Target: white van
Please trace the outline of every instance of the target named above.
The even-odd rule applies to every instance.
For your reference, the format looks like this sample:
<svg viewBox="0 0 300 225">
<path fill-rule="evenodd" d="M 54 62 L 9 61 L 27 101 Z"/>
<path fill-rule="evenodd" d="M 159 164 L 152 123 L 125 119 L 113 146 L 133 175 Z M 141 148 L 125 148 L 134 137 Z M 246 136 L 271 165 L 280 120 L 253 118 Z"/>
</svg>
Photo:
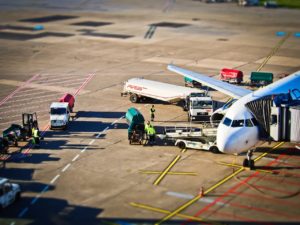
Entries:
<svg viewBox="0 0 300 225">
<path fill-rule="evenodd" d="M 21 195 L 21 190 L 19 185 L 14 183 L 10 183 L 8 179 L 0 177 L 0 207 L 3 208 L 4 208 L 8 206 L 14 202 L 20 199 Z"/>
<path fill-rule="evenodd" d="M 66 129 L 70 120 L 70 113 L 69 104 L 64 102 L 53 102 L 50 107 L 50 129 L 56 129 L 54 128 L 62 129 Z"/>
</svg>

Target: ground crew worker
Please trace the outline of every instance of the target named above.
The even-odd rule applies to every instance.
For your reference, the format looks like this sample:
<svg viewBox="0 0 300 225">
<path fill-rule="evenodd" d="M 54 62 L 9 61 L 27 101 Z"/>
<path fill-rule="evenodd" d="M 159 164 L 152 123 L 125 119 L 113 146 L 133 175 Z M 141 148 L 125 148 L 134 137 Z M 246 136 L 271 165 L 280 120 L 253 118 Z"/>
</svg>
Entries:
<svg viewBox="0 0 300 225">
<path fill-rule="evenodd" d="M 38 129 L 34 129 L 33 137 L 34 143 L 34 144 L 38 147 L 40 143 L 39 130 Z"/>
<path fill-rule="evenodd" d="M 155 109 L 153 104 L 150 110 L 151 120 L 152 121 L 154 121 L 155 116 L 154 112 L 155 114 Z"/>
<path fill-rule="evenodd" d="M 153 126 L 149 126 L 147 130 L 149 132 L 147 132 L 149 139 L 149 144 L 152 145 L 155 143 L 155 136 L 156 132 Z"/>
</svg>

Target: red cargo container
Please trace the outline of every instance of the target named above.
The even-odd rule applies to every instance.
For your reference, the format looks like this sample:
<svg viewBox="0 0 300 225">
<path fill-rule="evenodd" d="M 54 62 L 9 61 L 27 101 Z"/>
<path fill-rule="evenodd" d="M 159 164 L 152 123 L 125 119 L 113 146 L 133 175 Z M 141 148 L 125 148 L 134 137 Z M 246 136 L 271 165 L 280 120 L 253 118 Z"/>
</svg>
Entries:
<svg viewBox="0 0 300 225">
<path fill-rule="evenodd" d="M 66 94 L 60 98 L 59 101 L 60 102 L 68 102 L 69 108 L 72 113 L 73 111 L 75 100 L 74 96 L 70 94 Z"/>
<path fill-rule="evenodd" d="M 239 84 L 240 83 L 243 81 L 243 72 L 238 70 L 233 69 L 223 68 L 220 72 L 220 77 L 222 81 L 234 82 Z"/>
</svg>

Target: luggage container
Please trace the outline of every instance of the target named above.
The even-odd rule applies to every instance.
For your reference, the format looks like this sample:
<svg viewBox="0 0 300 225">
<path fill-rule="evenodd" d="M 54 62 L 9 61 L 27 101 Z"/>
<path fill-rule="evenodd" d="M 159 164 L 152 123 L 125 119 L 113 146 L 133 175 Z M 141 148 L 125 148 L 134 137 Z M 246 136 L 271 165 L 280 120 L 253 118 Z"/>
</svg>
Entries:
<svg viewBox="0 0 300 225">
<path fill-rule="evenodd" d="M 188 87 L 192 87 L 192 88 L 196 87 L 197 88 L 201 88 L 202 86 L 202 84 L 190 78 L 186 77 L 184 77 L 185 86 Z"/>
<path fill-rule="evenodd" d="M 128 131 L 128 136 L 129 144 L 136 143 L 142 144 L 143 140 L 144 140 L 145 128 L 144 122 L 145 122 L 143 115 L 135 108 L 131 107 L 133 108 L 129 108 L 125 116 L 128 126 L 129 124 Z"/>
<path fill-rule="evenodd" d="M 239 84 L 243 81 L 243 72 L 239 70 L 224 68 L 220 71 L 220 79 L 223 81 L 231 82 Z"/>
<path fill-rule="evenodd" d="M 273 82 L 273 73 L 265 72 L 251 72 L 250 79 L 251 85 L 264 85 L 264 86 L 269 84 Z"/>
<path fill-rule="evenodd" d="M 75 101 L 75 99 L 73 95 L 66 93 L 68 94 L 66 94 L 59 99 L 59 102 L 67 102 L 69 105 L 70 112 L 74 112 L 73 111 Z"/>
</svg>

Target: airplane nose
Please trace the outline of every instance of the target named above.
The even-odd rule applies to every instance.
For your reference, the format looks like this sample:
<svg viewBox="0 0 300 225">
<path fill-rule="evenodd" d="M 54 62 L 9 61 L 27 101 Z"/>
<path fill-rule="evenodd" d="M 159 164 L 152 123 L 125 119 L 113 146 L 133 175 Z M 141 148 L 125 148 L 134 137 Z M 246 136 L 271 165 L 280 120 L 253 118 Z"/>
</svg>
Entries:
<svg viewBox="0 0 300 225">
<path fill-rule="evenodd" d="M 243 152 L 248 147 L 248 143 L 247 132 L 243 132 L 243 129 L 234 131 L 227 129 L 217 129 L 219 130 L 217 131 L 222 130 L 222 132 L 217 132 L 217 144 L 219 151 L 223 152 L 224 153 L 230 154 Z"/>
</svg>

